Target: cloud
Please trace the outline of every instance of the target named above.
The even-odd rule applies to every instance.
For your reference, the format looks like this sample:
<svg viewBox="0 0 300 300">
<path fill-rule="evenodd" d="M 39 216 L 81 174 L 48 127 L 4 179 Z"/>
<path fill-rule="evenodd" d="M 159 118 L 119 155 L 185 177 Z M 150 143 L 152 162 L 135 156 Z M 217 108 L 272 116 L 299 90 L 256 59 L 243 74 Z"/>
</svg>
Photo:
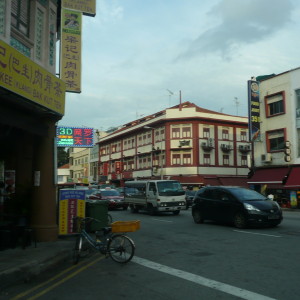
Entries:
<svg viewBox="0 0 300 300">
<path fill-rule="evenodd" d="M 194 40 L 190 44 L 187 49 L 178 58 L 189 58 L 211 53 L 213 52 L 221 54 L 223 58 L 231 59 L 235 51 L 241 46 L 258 42 L 267 38 L 281 30 L 291 21 L 292 8 L 291 0 L 222 0 L 208 12 L 208 16 L 215 18 L 219 21 L 218 24 L 202 33 Z"/>
</svg>

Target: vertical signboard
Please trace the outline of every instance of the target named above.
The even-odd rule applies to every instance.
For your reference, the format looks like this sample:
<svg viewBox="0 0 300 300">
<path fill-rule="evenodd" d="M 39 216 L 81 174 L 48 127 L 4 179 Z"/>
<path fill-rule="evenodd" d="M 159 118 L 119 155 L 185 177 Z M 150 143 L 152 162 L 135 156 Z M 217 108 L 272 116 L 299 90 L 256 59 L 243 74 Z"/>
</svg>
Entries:
<svg viewBox="0 0 300 300">
<path fill-rule="evenodd" d="M 96 14 L 96 0 L 62 0 L 62 7 L 82 12 L 85 15 L 91 16 L 95 16 Z"/>
<path fill-rule="evenodd" d="M 72 230 L 74 229 L 73 222 L 73 218 L 78 216 L 79 217 L 85 217 L 85 190 L 65 189 L 61 189 L 59 197 L 59 234 L 62 235 L 76 233 Z"/>
<path fill-rule="evenodd" d="M 261 136 L 260 133 L 260 123 L 261 121 L 260 116 L 260 112 L 259 91 L 259 82 L 257 81 L 249 80 L 248 83 L 248 104 L 249 110 L 248 114 L 249 120 L 249 129 L 250 141 L 254 142 L 255 141 L 260 141 Z"/>
<path fill-rule="evenodd" d="M 65 82 L 66 86 L 66 91 L 70 92 L 81 93 L 81 41 L 82 19 L 82 13 L 76 11 L 65 9 L 61 9 L 61 55 L 60 74 L 60 78 Z"/>
</svg>

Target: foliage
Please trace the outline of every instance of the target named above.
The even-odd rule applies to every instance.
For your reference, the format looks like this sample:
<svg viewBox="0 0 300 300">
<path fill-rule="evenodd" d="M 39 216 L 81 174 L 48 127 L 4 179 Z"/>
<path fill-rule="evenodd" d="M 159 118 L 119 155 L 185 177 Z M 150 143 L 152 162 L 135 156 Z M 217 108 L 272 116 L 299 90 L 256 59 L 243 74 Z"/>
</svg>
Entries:
<svg viewBox="0 0 300 300">
<path fill-rule="evenodd" d="M 64 165 L 69 163 L 69 153 L 68 149 L 67 149 L 63 147 L 57 147 L 57 167 L 60 167 Z"/>
</svg>

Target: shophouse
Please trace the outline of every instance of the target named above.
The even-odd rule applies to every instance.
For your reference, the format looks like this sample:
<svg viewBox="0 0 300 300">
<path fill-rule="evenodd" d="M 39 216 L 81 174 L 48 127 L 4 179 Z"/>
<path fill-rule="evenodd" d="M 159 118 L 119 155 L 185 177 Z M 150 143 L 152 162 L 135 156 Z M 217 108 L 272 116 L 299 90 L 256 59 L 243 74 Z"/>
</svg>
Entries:
<svg viewBox="0 0 300 300">
<path fill-rule="evenodd" d="M 247 186 L 248 165 L 251 149 L 248 139 L 248 118 L 229 115 L 201 108 L 190 102 L 185 102 L 178 105 L 123 125 L 116 131 L 100 139 L 99 146 L 99 176 L 109 182 L 122 186 L 126 180 L 146 179 L 150 178 L 163 179 L 177 179 L 186 186 L 197 187 L 205 185 L 234 185 Z"/>
<path fill-rule="evenodd" d="M 67 183 L 70 179 L 70 168 L 69 164 L 64 164 L 66 165 L 63 165 L 57 169 L 57 183 L 60 184 Z"/>
<path fill-rule="evenodd" d="M 267 76 L 258 76 L 254 82 L 259 88 L 260 133 L 258 138 L 252 143 L 254 154 L 254 164 L 252 170 L 252 175 L 248 182 L 249 185 L 259 191 L 266 194 L 273 194 L 276 200 L 284 206 L 288 206 L 299 207 L 300 200 L 297 204 L 297 198 L 300 198 L 300 145 L 299 141 L 300 135 L 300 67 L 280 74 Z"/>
<path fill-rule="evenodd" d="M 10 1 L 1 1 L 0 6 L 0 136 L 0 236 L 9 233 L 11 226 L 17 225 L 21 218 L 24 224 L 35 229 L 37 241 L 49 241 L 57 239 L 57 233 L 56 180 L 55 123 L 63 117 L 65 105 L 65 85 L 63 81 L 56 77 L 56 43 L 58 14 L 57 13 L 57 1 L 53 0 L 44 1 L 24 0 L 20 1 L 12 0 Z M 6 240 L 10 237 L 6 236 Z"/>
<path fill-rule="evenodd" d="M 89 182 L 90 163 L 90 148 L 78 148 L 72 147 L 74 148 L 70 148 L 70 154 L 69 158 L 70 164 L 70 176 L 73 180 L 73 182 L 78 183 L 84 183 L 88 184 Z"/>
</svg>

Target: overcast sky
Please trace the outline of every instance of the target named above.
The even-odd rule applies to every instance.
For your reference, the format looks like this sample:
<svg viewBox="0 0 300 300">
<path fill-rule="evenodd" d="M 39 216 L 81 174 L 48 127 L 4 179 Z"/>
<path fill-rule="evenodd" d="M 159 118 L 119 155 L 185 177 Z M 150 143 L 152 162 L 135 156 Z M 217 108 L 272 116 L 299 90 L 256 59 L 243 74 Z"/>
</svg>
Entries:
<svg viewBox="0 0 300 300">
<path fill-rule="evenodd" d="M 102 130 L 121 125 L 172 106 L 179 104 L 179 90 L 183 101 L 189 101 L 203 108 L 234 115 L 247 116 L 247 81 L 253 76 L 284 72 L 300 66 L 300 0 L 97 0 L 97 13 L 95 17 L 83 16 L 82 44 L 82 90 L 80 94 L 66 93 L 66 104 L 65 115 L 59 123 L 60 126 L 84 126 Z"/>
</svg>

